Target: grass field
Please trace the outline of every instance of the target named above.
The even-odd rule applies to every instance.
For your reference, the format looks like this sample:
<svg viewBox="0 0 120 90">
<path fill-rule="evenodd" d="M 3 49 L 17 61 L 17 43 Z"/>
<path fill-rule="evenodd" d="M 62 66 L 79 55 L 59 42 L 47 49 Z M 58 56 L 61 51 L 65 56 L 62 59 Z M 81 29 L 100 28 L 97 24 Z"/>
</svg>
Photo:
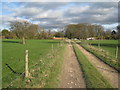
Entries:
<svg viewBox="0 0 120 90">
<path fill-rule="evenodd" d="M 113 56 L 114 59 L 116 55 L 116 49 L 118 42 L 118 40 L 86 40 L 86 42 L 91 43 L 92 46 L 99 47 L 99 43 L 100 44 L 100 48 L 101 48 L 107 51 L 108 53 L 109 51 L 109 54 Z"/>
<path fill-rule="evenodd" d="M 83 40 L 83 42 L 82 40 L 80 44 L 86 49 L 100 58 L 110 65 L 116 68 L 116 69 L 120 69 L 119 65 L 120 63 L 118 62 L 118 58 L 116 58 L 116 51 L 118 43 L 118 40 Z"/>
<path fill-rule="evenodd" d="M 61 40 L 27 40 L 27 44 L 23 45 L 19 43 L 21 41 L 19 40 L 10 40 L 4 39 L 2 42 L 3 46 L 2 54 L 3 52 L 2 71 L 3 71 L 2 76 L 3 84 L 3 88 L 6 87 L 56 87 L 57 85 L 58 79 L 56 79 L 60 71 L 60 67 L 62 63 L 62 62 L 59 61 L 63 59 L 59 57 L 62 57 L 64 53 L 63 53 L 65 49 L 65 45 L 64 43 L 61 47 L 60 44 Z M 21 75 L 13 73 L 6 65 L 7 64 L 16 72 L 23 73 L 25 70 L 25 50 L 28 49 L 29 53 L 29 70 L 33 78 L 29 80 L 26 81 Z M 53 50 L 55 51 L 52 51 L 52 44 L 53 46 Z M 50 85 L 50 83 L 52 80 L 52 85 Z M 53 69 L 57 68 L 57 71 L 55 70 Z M 53 70 L 55 71 L 53 72 L 52 72 Z M 39 77 L 39 81 L 38 79 Z"/>
</svg>

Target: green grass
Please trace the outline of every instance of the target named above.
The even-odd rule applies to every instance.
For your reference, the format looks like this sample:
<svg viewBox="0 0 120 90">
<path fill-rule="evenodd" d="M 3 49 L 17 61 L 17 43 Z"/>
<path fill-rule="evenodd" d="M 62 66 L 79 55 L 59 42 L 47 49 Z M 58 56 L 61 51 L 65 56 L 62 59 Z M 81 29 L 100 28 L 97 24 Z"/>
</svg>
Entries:
<svg viewBox="0 0 120 90">
<path fill-rule="evenodd" d="M 64 45 L 60 47 L 59 44 L 60 41 L 58 40 L 27 40 L 27 43 L 24 45 L 20 44 L 19 41 L 21 40 L 3 40 L 3 60 L 2 64 L 3 66 L 3 74 L 2 72 L 3 78 L 3 87 L 35 87 L 33 88 L 38 87 L 57 87 L 58 79 L 56 79 L 58 76 L 59 71 L 60 73 L 60 68 L 62 64 L 62 58 L 59 58 L 63 56 L 63 52 L 65 49 L 65 45 Z M 25 50 L 28 49 L 29 51 L 29 70 L 31 74 L 32 78 L 31 77 L 30 82 L 28 82 L 29 80 L 23 79 L 22 76 L 12 73 L 11 70 L 4 64 L 7 64 L 17 72 L 24 72 L 25 70 Z M 55 51 L 53 53 L 52 51 L 52 45 L 54 46 L 53 50 Z M 50 82 L 53 81 L 53 84 L 51 85 L 50 86 Z M 59 70 L 56 70 L 57 69 Z"/>
<path fill-rule="evenodd" d="M 107 82 L 109 81 L 106 81 L 102 75 L 101 75 L 99 71 L 97 71 L 97 70 L 88 60 L 88 59 L 80 50 L 76 45 L 73 45 L 74 47 L 75 52 L 79 62 L 80 62 L 80 65 L 83 71 L 85 78 L 87 86 L 87 88 L 112 88 L 112 86 Z"/>
<path fill-rule="evenodd" d="M 91 45 L 97 48 L 99 48 L 99 45 L 97 44 L 100 44 L 100 48 L 101 48 L 107 51 L 108 53 L 109 51 L 109 55 L 111 55 L 113 59 L 117 59 L 115 58 L 116 54 L 116 47 L 118 43 L 118 40 L 85 40 L 82 42 L 86 42 L 91 43 Z"/>
<path fill-rule="evenodd" d="M 116 40 L 88 40 L 84 41 L 80 42 L 82 43 L 78 43 L 80 44 L 86 49 L 98 57 L 105 62 L 118 70 L 120 70 L 120 64 L 118 60 L 115 56 L 116 48 L 117 43 L 118 45 L 118 41 Z M 99 48 L 98 43 L 100 43 L 100 47 Z M 86 44 L 88 43 L 91 45 Z"/>
</svg>

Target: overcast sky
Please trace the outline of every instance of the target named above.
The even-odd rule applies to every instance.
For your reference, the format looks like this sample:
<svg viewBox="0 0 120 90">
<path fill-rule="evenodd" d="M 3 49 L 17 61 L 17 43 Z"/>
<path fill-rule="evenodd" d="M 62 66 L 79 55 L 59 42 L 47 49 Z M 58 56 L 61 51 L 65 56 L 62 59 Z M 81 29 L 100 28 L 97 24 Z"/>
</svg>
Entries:
<svg viewBox="0 0 120 90">
<path fill-rule="evenodd" d="M 74 3 L 72 2 L 2 2 L 0 5 L 2 5 L 2 15 L 0 15 L 0 19 L 2 19 L 2 26 L 0 26 L 1 29 L 10 27 L 8 21 L 18 20 L 26 20 L 36 24 L 39 24 L 39 26 L 45 29 L 53 29 L 62 28 L 66 25 L 69 24 L 86 23 L 94 23 L 103 25 L 106 29 L 110 28 L 111 29 L 115 29 L 118 24 L 118 3 L 112 2 L 91 2 L 92 3 L 85 2 L 87 3 L 79 2 Z"/>
</svg>

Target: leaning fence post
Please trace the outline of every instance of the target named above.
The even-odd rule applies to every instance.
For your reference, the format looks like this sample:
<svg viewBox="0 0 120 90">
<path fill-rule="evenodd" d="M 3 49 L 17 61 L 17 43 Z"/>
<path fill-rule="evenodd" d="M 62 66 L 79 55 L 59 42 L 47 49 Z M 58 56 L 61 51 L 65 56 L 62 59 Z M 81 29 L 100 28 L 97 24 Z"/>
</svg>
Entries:
<svg viewBox="0 0 120 90">
<path fill-rule="evenodd" d="M 26 54 L 25 57 L 25 77 L 27 78 L 29 76 L 28 65 L 28 50 L 26 50 L 25 53 Z"/>
</svg>

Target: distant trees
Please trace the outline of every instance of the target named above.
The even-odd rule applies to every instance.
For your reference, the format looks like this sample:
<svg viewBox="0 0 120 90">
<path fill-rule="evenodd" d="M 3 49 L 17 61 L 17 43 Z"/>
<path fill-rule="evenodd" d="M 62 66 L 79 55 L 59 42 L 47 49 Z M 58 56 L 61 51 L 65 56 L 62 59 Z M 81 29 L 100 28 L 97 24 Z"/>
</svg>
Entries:
<svg viewBox="0 0 120 90">
<path fill-rule="evenodd" d="M 51 30 L 47 30 L 49 31 L 42 29 L 41 29 L 38 34 L 37 33 L 36 39 L 52 39 L 53 37 L 53 32 L 52 34 Z"/>
<path fill-rule="evenodd" d="M 31 23 L 27 21 L 13 21 L 11 22 L 10 23 L 10 29 L 11 30 L 3 29 L 1 33 L 2 33 L 2 37 L 3 35 L 4 37 L 9 39 L 9 38 L 13 39 L 11 38 L 17 38 L 22 39 L 22 44 L 25 44 L 25 39 L 51 39 L 55 36 L 56 37 L 66 37 L 70 39 L 74 38 L 81 39 L 85 39 L 91 37 L 93 37 L 97 39 L 118 39 L 119 34 L 118 34 L 120 31 L 120 26 L 117 26 L 118 33 L 117 31 L 107 30 L 103 30 L 105 29 L 101 26 L 103 25 L 93 24 L 86 23 L 74 24 L 70 24 L 65 27 L 63 31 L 63 29 L 56 31 L 46 30 L 42 29 L 39 25 Z"/>
<path fill-rule="evenodd" d="M 2 31 L 2 35 L 6 37 L 7 38 L 8 38 L 10 33 L 7 29 L 3 29 Z"/>
<path fill-rule="evenodd" d="M 113 39 L 117 39 L 117 32 L 113 30 L 111 33 L 111 38 Z"/>
<path fill-rule="evenodd" d="M 45 30 L 41 30 L 37 37 L 39 39 L 47 39 L 48 36 L 46 31 Z"/>
<path fill-rule="evenodd" d="M 107 30 L 109 31 L 105 31 L 103 27 L 101 25 L 93 24 L 83 23 L 81 24 L 70 24 L 66 26 L 66 29 L 65 36 L 71 39 L 71 38 L 84 39 L 91 37 L 95 37 L 97 39 L 115 39 L 117 38 L 113 38 L 116 36 L 113 37 L 113 34 L 112 36 L 111 31 Z"/>
<path fill-rule="evenodd" d="M 118 33 L 117 36 L 119 40 L 120 38 L 120 25 L 118 25 L 117 28 Z"/>
<path fill-rule="evenodd" d="M 54 36 L 57 37 L 64 37 L 64 32 L 62 31 L 58 31 L 56 32 L 55 32 Z"/>
<path fill-rule="evenodd" d="M 112 39 L 111 36 L 111 32 L 113 31 L 109 30 L 106 30 L 108 31 L 104 31 L 103 35 L 104 39 Z"/>
<path fill-rule="evenodd" d="M 2 31 L 0 29 L 0 38 L 2 35 Z"/>
<path fill-rule="evenodd" d="M 66 26 L 66 37 L 67 37 L 71 39 L 72 38 L 85 39 L 88 37 L 95 36 L 96 36 L 97 32 L 97 29 L 95 32 L 96 27 L 92 25 L 85 23 L 83 24 L 70 24 Z"/>
<path fill-rule="evenodd" d="M 6 29 L 3 29 L 1 33 L 3 34 L 1 35 L 8 39 L 17 38 L 15 34 L 10 31 Z"/>
</svg>

